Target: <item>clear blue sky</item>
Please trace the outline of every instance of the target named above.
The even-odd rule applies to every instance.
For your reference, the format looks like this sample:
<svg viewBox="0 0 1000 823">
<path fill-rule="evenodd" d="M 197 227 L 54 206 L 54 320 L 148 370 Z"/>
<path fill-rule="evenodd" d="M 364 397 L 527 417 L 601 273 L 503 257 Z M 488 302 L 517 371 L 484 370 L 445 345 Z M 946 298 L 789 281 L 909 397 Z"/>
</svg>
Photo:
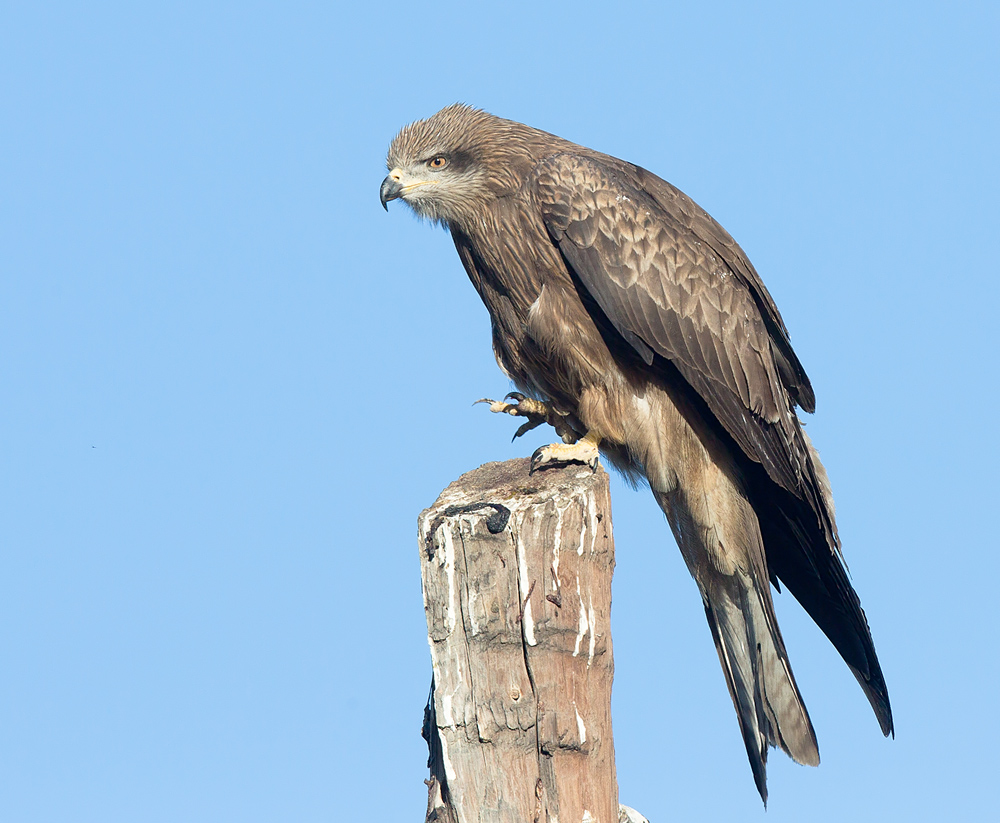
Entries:
<svg viewBox="0 0 1000 823">
<path fill-rule="evenodd" d="M 811 770 L 772 754 L 768 814 L 761 809 L 697 593 L 652 499 L 615 482 L 615 726 L 621 798 L 654 820 L 984 820 L 995 814 L 998 719 L 997 356 L 1000 21 L 995 3 L 948 3 L 505 3 L 237 3 L 7 3 L 0 15 L 0 815 L 5 822 L 238 821 L 421 820 L 426 750 L 418 734 L 429 681 L 414 521 L 448 481 L 485 461 L 529 453 L 550 436 L 539 431 L 511 446 L 514 424 L 470 403 L 509 390 L 491 355 L 487 318 L 445 234 L 377 201 L 386 147 L 400 125 L 460 100 L 642 164 L 689 192 L 740 240 L 776 298 L 819 397 L 809 428 L 832 475 L 846 555 L 872 627 L 895 709 L 897 739 L 885 741 L 859 689 L 834 651 L 787 594 L 776 601 L 792 662 L 817 730 L 824 764 Z"/>
</svg>

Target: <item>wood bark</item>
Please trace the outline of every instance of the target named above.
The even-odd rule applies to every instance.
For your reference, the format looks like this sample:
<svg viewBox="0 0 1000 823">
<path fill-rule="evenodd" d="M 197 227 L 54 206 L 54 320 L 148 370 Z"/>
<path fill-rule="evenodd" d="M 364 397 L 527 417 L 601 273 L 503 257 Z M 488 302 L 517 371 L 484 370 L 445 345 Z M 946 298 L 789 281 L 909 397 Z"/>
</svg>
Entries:
<svg viewBox="0 0 1000 823">
<path fill-rule="evenodd" d="M 487 464 L 452 483 L 418 521 L 424 599 L 433 671 L 432 687 L 424 722 L 431 773 L 426 821 L 452 823 L 615 823 L 619 816 L 610 707 L 613 665 L 610 625 L 611 585 L 614 561 L 607 473 L 578 466 L 529 474 L 527 459 Z"/>
</svg>

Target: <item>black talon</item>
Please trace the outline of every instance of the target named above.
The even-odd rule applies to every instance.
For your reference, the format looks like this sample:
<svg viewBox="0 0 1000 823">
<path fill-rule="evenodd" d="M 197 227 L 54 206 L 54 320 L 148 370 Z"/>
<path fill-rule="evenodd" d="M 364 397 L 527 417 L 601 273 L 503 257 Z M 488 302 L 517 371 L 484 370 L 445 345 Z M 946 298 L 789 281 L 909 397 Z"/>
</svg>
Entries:
<svg viewBox="0 0 1000 823">
<path fill-rule="evenodd" d="M 521 425 L 517 430 L 512 438 L 512 442 L 529 431 L 543 424 L 544 420 L 539 419 L 537 420 L 529 420 Z"/>
<path fill-rule="evenodd" d="M 539 465 L 538 461 L 540 457 L 544 447 L 540 447 L 532 454 L 529 465 L 529 476 L 533 475 L 535 471 L 539 469 Z"/>
</svg>

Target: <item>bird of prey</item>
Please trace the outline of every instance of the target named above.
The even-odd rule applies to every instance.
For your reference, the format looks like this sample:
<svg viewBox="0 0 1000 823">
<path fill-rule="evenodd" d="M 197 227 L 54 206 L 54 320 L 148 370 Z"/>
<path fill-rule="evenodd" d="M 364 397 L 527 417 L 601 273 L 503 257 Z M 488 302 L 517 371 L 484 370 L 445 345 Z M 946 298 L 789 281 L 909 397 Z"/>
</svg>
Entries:
<svg viewBox="0 0 1000 823">
<path fill-rule="evenodd" d="M 667 518 L 689 570 L 697 584 L 739 722 L 758 791 L 765 802 L 767 748 L 777 746 L 801 764 L 818 765 L 819 753 L 814 729 L 793 676 L 774 611 L 769 584 L 786 586 L 828 637 L 859 681 L 886 736 L 894 731 L 889 698 L 866 618 L 843 565 L 828 476 L 795 411 L 814 412 L 815 395 L 774 302 L 743 250 L 722 226 L 681 191 L 644 168 L 458 103 L 403 128 L 390 145 L 381 203 L 401 199 L 420 216 L 448 227 L 466 271 L 490 313 L 495 359 L 520 391 L 491 408 L 529 418 L 520 431 L 548 421 L 565 442 L 540 449 L 533 457 L 534 468 L 580 460 L 594 465 L 599 452 L 630 479 L 645 479 Z"/>
</svg>

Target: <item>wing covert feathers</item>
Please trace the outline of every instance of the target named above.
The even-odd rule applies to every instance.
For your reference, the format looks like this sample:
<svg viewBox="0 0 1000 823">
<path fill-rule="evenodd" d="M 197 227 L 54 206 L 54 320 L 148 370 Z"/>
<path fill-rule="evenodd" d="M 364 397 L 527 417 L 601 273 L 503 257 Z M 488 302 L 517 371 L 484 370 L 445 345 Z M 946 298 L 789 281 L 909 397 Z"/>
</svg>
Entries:
<svg viewBox="0 0 1000 823">
<path fill-rule="evenodd" d="M 654 353 L 672 362 L 751 459 L 762 464 L 774 481 L 798 496 L 816 493 L 806 450 L 790 403 L 798 398 L 813 404 L 811 387 L 789 344 L 780 315 L 761 312 L 761 305 L 774 306 L 755 273 L 750 279 L 733 254 L 721 255 L 728 234 L 705 214 L 700 228 L 688 199 L 684 209 L 670 210 L 623 173 L 590 157 L 560 154 L 541 163 L 536 171 L 535 185 L 543 220 L 569 267 L 618 331 L 650 365 Z"/>
</svg>

